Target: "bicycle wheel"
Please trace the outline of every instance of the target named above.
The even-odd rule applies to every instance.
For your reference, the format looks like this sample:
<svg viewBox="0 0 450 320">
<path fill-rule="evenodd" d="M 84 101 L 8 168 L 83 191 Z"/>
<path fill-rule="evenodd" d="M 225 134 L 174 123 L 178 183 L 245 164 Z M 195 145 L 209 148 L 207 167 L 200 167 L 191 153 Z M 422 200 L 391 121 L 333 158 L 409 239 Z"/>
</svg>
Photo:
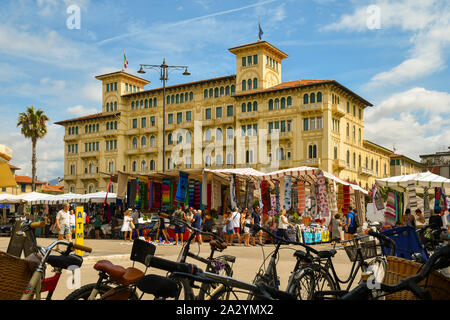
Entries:
<svg viewBox="0 0 450 320">
<path fill-rule="evenodd" d="M 218 288 L 218 286 L 224 286 L 220 284 L 209 284 L 203 283 L 200 288 L 199 293 L 197 299 L 200 300 L 204 300 L 206 296 L 207 297 L 210 296 L 212 292 L 215 292 L 216 296 L 217 297 L 213 300 L 228 300 L 229 298 L 230 293 L 229 292 L 227 293 L 222 297 L 217 296 Z M 218 273 L 216 274 L 232 277 L 233 273 L 231 266 L 227 263 L 225 263 L 221 269 L 217 271 L 216 267 L 210 264 L 207 268 L 206 270 L 207 272 Z"/>
<path fill-rule="evenodd" d="M 87 300 L 90 296 L 92 291 L 96 286 L 98 284 L 93 283 L 81 287 L 73 292 L 67 296 L 64 300 Z M 101 298 L 105 293 L 112 289 L 113 289 L 113 287 L 103 284 L 102 283 L 98 289 L 97 288 L 98 292 L 94 300 L 97 300 Z M 138 300 L 136 293 L 133 293 L 130 298 L 129 300 Z"/>
<path fill-rule="evenodd" d="M 368 279 L 367 284 L 372 287 L 373 292 L 372 293 L 374 297 L 375 297 L 382 294 L 382 291 L 378 288 L 380 288 L 380 284 L 383 282 L 385 274 L 387 267 L 387 262 L 385 258 L 383 257 L 377 257 L 368 263 L 367 271 L 371 271 L 373 272 L 373 276 Z"/>
<path fill-rule="evenodd" d="M 298 300 L 311 300 L 315 299 L 315 294 L 322 291 L 334 291 L 335 287 L 334 283 L 330 275 L 322 268 L 317 267 L 317 268 L 306 267 L 296 271 L 293 277 L 292 281 L 290 281 L 290 285 L 287 289 L 288 292 L 295 295 Z"/>
</svg>

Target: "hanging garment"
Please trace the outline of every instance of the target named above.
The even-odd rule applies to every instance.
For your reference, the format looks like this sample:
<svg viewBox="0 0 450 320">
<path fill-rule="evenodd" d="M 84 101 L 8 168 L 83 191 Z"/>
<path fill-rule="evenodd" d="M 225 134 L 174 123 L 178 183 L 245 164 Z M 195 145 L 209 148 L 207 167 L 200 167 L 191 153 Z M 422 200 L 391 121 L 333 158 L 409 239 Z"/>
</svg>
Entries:
<svg viewBox="0 0 450 320">
<path fill-rule="evenodd" d="M 279 213 L 280 211 L 280 184 L 277 180 L 275 183 L 275 209 L 276 213 Z"/>
<path fill-rule="evenodd" d="M 153 181 L 149 181 L 149 197 L 148 208 L 151 209 L 153 208 Z"/>
<path fill-rule="evenodd" d="M 294 211 L 295 213 L 298 206 L 298 199 L 297 186 L 297 182 L 295 179 L 293 182 L 291 178 L 291 184 L 292 182 L 291 189 L 291 207 Z"/>
<path fill-rule="evenodd" d="M 195 184 L 195 180 L 189 180 L 189 187 L 188 191 L 189 197 L 189 207 L 194 207 L 194 202 Z"/>
<path fill-rule="evenodd" d="M 364 216 L 363 211 L 363 206 L 361 200 L 361 193 L 359 190 L 355 190 L 354 192 L 355 196 L 355 200 L 357 215 L 355 218 L 357 218 L 360 226 L 362 223 L 366 220 L 362 217 Z"/>
<path fill-rule="evenodd" d="M 282 209 L 285 209 L 285 177 L 283 177 L 280 179 L 279 186 L 279 201 L 280 213 Z"/>
<path fill-rule="evenodd" d="M 426 219 L 430 218 L 431 214 L 430 210 L 429 203 L 428 187 L 424 187 L 424 196 L 423 200 L 424 210 L 424 218 Z"/>
<path fill-rule="evenodd" d="M 236 183 L 235 176 L 233 173 L 230 177 L 230 201 L 231 209 L 234 210 L 238 207 L 236 195 Z"/>
<path fill-rule="evenodd" d="M 212 186 L 211 184 L 207 184 L 207 203 L 206 207 L 208 211 L 211 211 L 211 207 L 212 191 Z"/>
<path fill-rule="evenodd" d="M 338 212 L 342 214 L 344 214 L 344 190 L 343 185 L 339 184 L 338 189 L 338 194 L 337 200 Z"/>
<path fill-rule="evenodd" d="M 241 209 L 242 207 L 241 200 L 241 196 L 240 192 L 241 188 L 240 189 L 241 185 L 239 178 L 235 175 L 234 174 L 235 188 L 235 192 L 237 208 Z"/>
<path fill-rule="evenodd" d="M 202 175 L 201 195 L 201 209 L 203 209 L 207 207 L 208 205 L 208 175 L 206 171 L 204 171 Z"/>
<path fill-rule="evenodd" d="M 336 183 L 334 180 L 332 184 L 331 182 L 329 185 L 329 190 L 330 190 L 329 194 L 329 198 L 330 212 L 334 215 L 338 213 L 337 200 L 337 196 L 336 187 L 337 189 Z"/>
<path fill-rule="evenodd" d="M 415 186 L 414 182 L 410 183 L 409 183 L 407 187 L 408 193 L 408 200 L 409 208 L 411 211 L 413 213 L 417 207 L 417 202 L 416 195 Z"/>
<path fill-rule="evenodd" d="M 186 173 L 180 172 L 179 175 L 177 192 L 176 193 L 175 200 L 179 202 L 185 202 L 186 198 L 186 194 L 188 189 L 189 177 L 190 176 Z"/>
<path fill-rule="evenodd" d="M 162 206 L 163 210 L 167 210 L 172 208 L 170 195 L 171 193 L 172 186 L 171 183 L 172 183 L 171 179 L 167 178 L 163 178 L 162 187 Z"/>
<path fill-rule="evenodd" d="M 221 187 L 220 182 L 218 182 L 213 176 L 212 181 L 212 193 L 211 204 L 211 208 L 214 209 L 218 210 L 219 207 L 221 207 Z"/>
<path fill-rule="evenodd" d="M 157 182 L 154 182 L 153 185 L 153 190 L 154 188 L 153 195 L 153 208 L 159 210 L 161 209 L 162 203 L 162 184 Z"/>
<path fill-rule="evenodd" d="M 292 177 L 288 175 L 284 177 L 284 206 L 286 210 L 290 210 L 291 209 L 292 201 L 292 196 L 291 198 L 292 192 Z"/>
<path fill-rule="evenodd" d="M 175 183 L 172 179 L 171 199 L 172 207 L 172 208 L 176 208 L 178 206 L 178 202 L 175 199 L 176 194 L 177 190 L 177 183 Z"/>
<path fill-rule="evenodd" d="M 200 209 L 201 201 L 201 182 L 199 181 L 195 181 L 194 192 L 194 208 L 198 210 Z"/>
<path fill-rule="evenodd" d="M 343 193 L 344 199 L 344 203 L 343 212 L 345 209 L 345 213 L 348 213 L 349 211 L 349 207 L 351 203 L 350 190 L 350 186 L 348 185 L 343 185 L 343 189 L 344 195 Z"/>
<path fill-rule="evenodd" d="M 330 215 L 328 203 L 328 200 L 327 187 L 324 175 L 322 170 L 321 169 L 317 176 L 317 198 L 318 210 L 318 214 L 320 218 L 328 218 Z"/>
<path fill-rule="evenodd" d="M 135 206 L 138 210 L 140 207 L 139 199 L 140 195 L 139 192 L 140 182 L 138 177 L 136 180 L 136 195 L 135 202 Z"/>
<path fill-rule="evenodd" d="M 259 202 L 259 206 L 262 211 L 263 208 L 263 203 L 262 198 L 261 185 L 262 184 L 258 183 L 258 192 Z"/>
<path fill-rule="evenodd" d="M 297 181 L 297 198 L 298 204 L 297 209 L 299 213 L 299 214 L 303 214 L 305 210 L 305 199 L 306 201 L 305 194 L 305 182 L 303 181 Z"/>
<path fill-rule="evenodd" d="M 373 203 L 375 212 L 378 211 L 383 210 L 384 208 L 384 203 L 383 203 L 381 195 L 376 185 L 374 184 L 372 191 L 373 197 Z"/>
<path fill-rule="evenodd" d="M 386 205 L 386 209 L 384 217 L 384 222 L 387 226 L 388 225 L 394 226 L 395 224 L 396 215 L 395 214 L 395 196 L 394 192 L 390 191 L 388 194 L 387 202 Z"/>
<path fill-rule="evenodd" d="M 129 200 L 128 207 L 134 207 L 136 202 L 136 195 L 137 185 L 137 181 L 138 180 L 134 179 L 130 181 L 130 185 Z"/>
<path fill-rule="evenodd" d="M 121 172 L 118 172 L 118 185 L 117 198 L 122 199 L 124 199 L 127 193 L 127 189 L 128 175 Z"/>
<path fill-rule="evenodd" d="M 267 180 L 263 180 L 260 185 L 261 189 L 261 194 L 263 205 L 262 209 L 264 214 L 268 214 L 268 213 L 271 209 L 271 204 L 270 193 L 268 187 L 268 182 Z"/>
</svg>

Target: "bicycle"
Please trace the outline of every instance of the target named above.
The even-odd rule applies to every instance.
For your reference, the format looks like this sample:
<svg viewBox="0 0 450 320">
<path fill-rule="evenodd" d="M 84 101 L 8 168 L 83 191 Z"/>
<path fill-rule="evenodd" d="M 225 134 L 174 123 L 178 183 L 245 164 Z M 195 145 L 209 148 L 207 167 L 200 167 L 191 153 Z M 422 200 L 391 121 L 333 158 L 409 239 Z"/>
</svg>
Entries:
<svg viewBox="0 0 450 320">
<path fill-rule="evenodd" d="M 14 259 L 11 257 L 4 257 L 14 263 L 21 264 L 19 262 L 22 249 L 23 249 L 27 260 L 31 261 L 32 260 L 41 259 L 43 254 L 40 248 L 37 244 L 33 229 L 44 227 L 45 222 L 23 222 L 17 223 L 14 227 L 13 233 L 9 244 L 7 253 L 18 258 L 19 259 Z M 76 255 L 70 255 L 72 250 L 71 246 L 68 246 L 66 251 L 61 252 L 61 255 L 49 255 L 46 261 L 46 263 L 52 267 L 54 273 L 52 276 L 44 278 L 45 270 L 45 263 L 44 266 L 44 273 L 40 280 L 39 299 L 41 299 L 40 294 L 47 292 L 46 300 L 51 300 L 60 279 L 63 270 L 69 270 L 71 267 L 80 268 L 83 262 L 83 258 Z"/>
<path fill-rule="evenodd" d="M 336 249 L 320 252 L 315 258 L 310 254 L 302 252 L 296 252 L 297 261 L 296 270 L 290 277 L 287 290 L 289 293 L 296 294 L 299 299 L 313 300 L 317 299 L 321 299 L 326 295 L 332 292 L 338 296 L 348 293 L 360 269 L 363 274 L 376 266 L 380 269 L 386 270 L 386 261 L 382 258 L 378 256 L 377 247 L 380 246 L 391 247 L 390 255 L 395 254 L 395 242 L 389 238 L 370 229 L 367 236 L 358 236 L 350 240 L 340 241 L 344 244 L 352 242 L 355 244 L 343 246 L 352 262 L 352 266 L 347 279 L 343 280 L 338 277 L 332 259 L 336 253 Z M 380 245 L 378 245 L 373 241 L 360 242 L 370 236 L 374 237 L 380 240 Z M 380 282 L 385 275 L 380 273 L 374 281 Z M 343 290 L 341 284 L 348 284 Z M 365 260 L 374 259 L 369 263 Z"/>
<path fill-rule="evenodd" d="M 363 281 L 357 287 L 340 298 L 342 300 L 369 300 L 378 299 L 388 294 L 393 294 L 402 291 L 407 290 L 413 293 L 415 297 L 421 300 L 431 300 L 432 298 L 429 290 L 430 289 L 419 284 L 424 280 L 428 278 L 432 271 L 450 267 L 450 248 L 449 245 L 442 247 L 435 252 L 425 264 L 420 272 L 401 281 L 395 285 L 388 285 L 380 282 L 380 291 L 386 293 L 386 294 L 374 296 L 372 291 L 367 284 L 367 282 L 370 276 L 370 273 L 363 276 Z M 447 296 L 449 295 L 447 290 Z"/>
</svg>

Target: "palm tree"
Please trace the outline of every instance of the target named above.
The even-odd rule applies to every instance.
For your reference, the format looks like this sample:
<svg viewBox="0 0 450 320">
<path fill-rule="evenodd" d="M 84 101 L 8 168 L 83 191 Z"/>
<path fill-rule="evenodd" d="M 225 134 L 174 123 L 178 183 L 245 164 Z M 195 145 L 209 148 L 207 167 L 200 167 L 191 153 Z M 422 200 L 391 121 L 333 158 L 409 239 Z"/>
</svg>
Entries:
<svg viewBox="0 0 450 320">
<path fill-rule="evenodd" d="M 45 112 L 40 109 L 35 110 L 33 105 L 32 107 L 27 107 L 27 111 L 19 114 L 18 120 L 17 127 L 21 126 L 21 133 L 27 138 L 31 139 L 32 145 L 32 191 L 34 192 L 36 188 L 35 186 L 36 174 L 36 150 L 37 140 L 43 138 L 47 133 L 47 128 L 46 123 L 50 119 L 43 113 Z"/>
</svg>

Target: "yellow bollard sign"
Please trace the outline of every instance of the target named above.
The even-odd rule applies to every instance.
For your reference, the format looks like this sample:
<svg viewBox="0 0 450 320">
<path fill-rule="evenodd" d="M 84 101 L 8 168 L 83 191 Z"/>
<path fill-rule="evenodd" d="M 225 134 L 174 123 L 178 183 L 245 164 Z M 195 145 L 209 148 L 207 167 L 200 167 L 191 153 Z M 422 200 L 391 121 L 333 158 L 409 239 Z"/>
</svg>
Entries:
<svg viewBox="0 0 450 320">
<path fill-rule="evenodd" d="M 75 227 L 75 244 L 84 245 L 84 207 L 82 206 L 78 206 L 77 208 L 76 206 L 76 211 L 75 216 L 76 214 Z M 84 256 L 84 251 L 78 250 L 76 250 L 76 254 L 80 256 Z"/>
</svg>

